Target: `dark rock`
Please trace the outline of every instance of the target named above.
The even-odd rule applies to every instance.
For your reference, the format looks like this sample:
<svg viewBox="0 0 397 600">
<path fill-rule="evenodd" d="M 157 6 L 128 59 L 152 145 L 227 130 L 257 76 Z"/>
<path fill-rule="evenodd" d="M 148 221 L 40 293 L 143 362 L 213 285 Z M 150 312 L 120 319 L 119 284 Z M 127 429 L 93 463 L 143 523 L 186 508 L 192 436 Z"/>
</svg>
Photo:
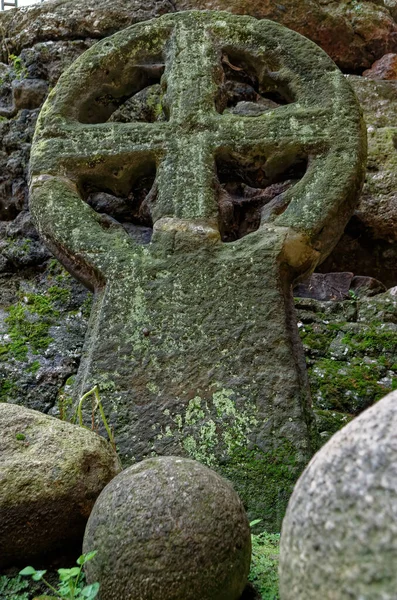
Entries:
<svg viewBox="0 0 397 600">
<path fill-rule="evenodd" d="M 101 581 L 101 597 L 111 600 L 126 598 L 133 600 L 148 600 L 152 598 L 194 600 L 238 600 L 243 592 L 249 571 L 251 551 L 250 527 L 242 504 L 230 483 L 206 467 L 192 460 L 174 457 L 163 457 L 145 460 L 123 471 L 104 489 L 97 501 L 88 521 L 84 538 L 83 552 L 97 548 L 98 554 L 85 567 L 88 582 Z"/>
<path fill-rule="evenodd" d="M 396 130 L 393 125 L 397 119 L 397 82 L 377 80 L 349 75 L 348 80 L 352 85 L 363 108 L 368 134 L 368 164 L 366 181 L 355 215 L 347 226 L 345 234 L 330 256 L 320 267 L 321 272 L 353 270 L 357 273 L 373 277 L 381 281 L 388 287 L 395 285 L 397 281 L 397 176 Z"/>
<path fill-rule="evenodd" d="M 23 110 L 14 118 L 0 120 L 0 219 L 11 221 L 23 210 L 27 210 L 28 191 L 27 186 L 27 173 L 30 150 L 30 143 L 34 132 L 38 111 Z"/>
<path fill-rule="evenodd" d="M 25 70 L 29 78 L 41 79 L 47 81 L 50 86 L 54 86 L 62 73 L 70 66 L 78 56 L 92 45 L 96 41 L 87 38 L 73 40 L 55 41 L 51 39 L 35 44 L 31 47 L 24 48 L 20 55 L 21 60 Z"/>
<path fill-rule="evenodd" d="M 254 586 L 250 583 L 248 583 L 240 599 L 241 600 L 262 600 L 262 597 L 259 592 L 255 590 Z"/>
<path fill-rule="evenodd" d="M 128 216 L 131 211 L 131 208 L 127 198 L 123 197 L 117 197 L 111 194 L 104 192 L 97 192 L 89 195 L 87 199 L 88 204 L 97 212 L 101 213 L 105 213 L 117 219 L 123 219 Z"/>
<path fill-rule="evenodd" d="M 41 106 L 48 92 L 48 86 L 47 82 L 41 79 L 22 79 L 20 80 L 14 80 L 12 86 L 15 110 L 26 109 L 32 110 Z"/>
<path fill-rule="evenodd" d="M 153 229 L 148 227 L 140 226 L 132 224 L 127 222 L 128 223 L 123 223 L 123 227 L 127 232 L 137 243 L 142 244 L 146 244 L 150 243 L 152 237 Z"/>
<path fill-rule="evenodd" d="M 306 280 L 297 284 L 294 288 L 294 294 L 296 297 L 311 298 L 319 300 L 332 300 L 339 301 L 349 298 L 349 290 L 354 274 L 346 271 L 341 273 L 328 273 L 324 274 L 318 273 L 314 273 Z"/>
<path fill-rule="evenodd" d="M 7 225 L 6 229 L 6 233 L 7 237 L 13 238 L 22 237 L 28 238 L 32 240 L 39 240 L 39 236 L 31 218 L 30 212 L 26 211 L 22 211 L 16 218 Z"/>
<path fill-rule="evenodd" d="M 230 113 L 243 116 L 252 116 L 254 117 L 262 114 L 277 107 L 277 104 L 269 100 L 267 105 L 265 104 L 260 104 L 252 102 L 242 101 L 237 103 L 237 105 L 229 110 Z"/>
<path fill-rule="evenodd" d="M 152 122 L 165 119 L 161 106 L 161 86 L 156 84 L 145 88 L 121 105 L 109 118 L 109 122 L 124 122 L 141 121 Z"/>
<path fill-rule="evenodd" d="M 8 116 L 12 108 L 12 89 L 11 85 L 12 77 L 12 68 L 8 65 L 0 62 L 0 116 Z"/>
<path fill-rule="evenodd" d="M 352 281 L 350 289 L 359 297 L 371 297 L 383 293 L 387 291 L 386 287 L 379 281 L 374 278 L 370 277 L 362 276 L 355 276 Z"/>
<path fill-rule="evenodd" d="M 280 555 L 280 599 L 285 600 L 307 600 L 356 598 L 362 600 L 383 600 L 395 598 L 397 583 L 397 438 L 395 434 L 397 426 L 397 392 L 393 392 L 355 419 L 334 436 L 315 456 L 297 483 L 289 503 L 282 529 Z"/>
<path fill-rule="evenodd" d="M 65 407 L 71 407 L 70 396 L 65 387 L 65 382 L 76 373 L 80 360 L 89 311 L 90 301 L 88 292 L 65 272 L 55 260 L 49 261 L 43 273 L 38 273 L 38 265 L 19 269 L 6 260 L 6 271 L 0 277 L 0 310 L 3 317 L 1 321 L 0 356 L 0 400 L 16 403 L 33 409 L 51 413 L 57 415 L 65 413 Z M 26 237 L 10 241 L 21 253 L 29 251 Z M 8 247 L 10 240 L 0 236 L 0 250 Z"/>
<path fill-rule="evenodd" d="M 51 253 L 42 242 L 34 239 L 26 238 L 22 239 L 20 238 L 12 241 L 2 250 L 2 254 L 8 261 L 16 269 L 42 264 L 51 257 Z"/>
<path fill-rule="evenodd" d="M 13 404 L 0 403 L 0 423 L 2 434 L 0 442 L 0 471 L 1 475 L 0 502 L 1 535 L 0 542 L 0 564 L 1 568 L 14 564 L 23 564 L 40 559 L 81 541 L 86 521 L 96 498 L 102 489 L 120 470 L 118 457 L 105 439 L 83 428 Z"/>
</svg>

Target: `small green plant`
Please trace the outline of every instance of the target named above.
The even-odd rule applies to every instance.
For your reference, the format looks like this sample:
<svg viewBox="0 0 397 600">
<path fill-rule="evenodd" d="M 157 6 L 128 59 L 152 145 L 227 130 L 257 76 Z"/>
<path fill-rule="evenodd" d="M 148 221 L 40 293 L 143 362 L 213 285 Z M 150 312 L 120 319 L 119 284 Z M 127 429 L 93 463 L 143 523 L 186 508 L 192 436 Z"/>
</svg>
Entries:
<svg viewBox="0 0 397 600">
<path fill-rule="evenodd" d="M 59 579 L 59 584 L 57 589 L 44 579 L 45 570 L 37 570 L 29 566 L 20 571 L 20 575 L 25 576 L 29 576 L 35 581 L 42 581 L 54 595 L 54 598 L 65 600 L 93 600 L 97 597 L 99 590 L 99 583 L 97 582 L 89 585 L 85 585 L 85 576 L 82 570 L 84 565 L 96 555 L 97 551 L 93 551 L 82 555 L 76 561 L 78 566 L 67 569 L 58 569 Z"/>
<path fill-rule="evenodd" d="M 10 578 L 4 575 L 0 575 L 0 600 L 29 600 L 28 592 L 24 592 L 28 587 L 28 583 L 19 576 Z"/>
<path fill-rule="evenodd" d="M 9 62 L 11 62 L 13 66 L 13 68 L 18 79 L 22 79 L 26 77 L 27 75 L 27 70 L 25 66 L 22 62 L 21 58 L 13 54 L 9 54 Z"/>
<path fill-rule="evenodd" d="M 26 436 L 22 433 L 16 433 L 16 439 L 19 441 L 24 441 L 26 438 Z"/>
<path fill-rule="evenodd" d="M 278 585 L 278 563 L 280 534 L 272 534 L 264 531 L 260 533 L 251 535 L 252 545 L 252 556 L 249 580 L 254 586 L 261 596 L 262 600 L 279 600 Z M 249 524 L 252 527 L 258 524 L 261 520 L 256 520 Z"/>
<path fill-rule="evenodd" d="M 109 440 L 115 451 L 116 451 L 116 446 L 113 432 L 107 421 L 104 411 L 102 403 L 100 399 L 98 384 L 96 386 L 84 394 L 81 398 L 77 407 L 75 415 L 72 422 L 75 423 L 78 417 L 80 427 L 88 428 L 84 425 L 83 419 L 83 415 L 82 411 L 83 405 L 85 401 L 88 397 L 92 396 L 94 400 L 92 406 L 92 429 L 95 430 L 95 414 L 98 409 L 105 428 L 108 435 Z"/>
</svg>

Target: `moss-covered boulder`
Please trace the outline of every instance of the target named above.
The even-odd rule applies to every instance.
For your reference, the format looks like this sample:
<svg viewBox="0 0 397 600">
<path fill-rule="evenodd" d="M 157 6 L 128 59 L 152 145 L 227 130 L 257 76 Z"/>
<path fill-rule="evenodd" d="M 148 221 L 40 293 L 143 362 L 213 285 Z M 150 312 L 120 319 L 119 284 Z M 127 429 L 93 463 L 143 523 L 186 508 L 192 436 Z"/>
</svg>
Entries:
<svg viewBox="0 0 397 600">
<path fill-rule="evenodd" d="M 120 470 L 119 458 L 104 438 L 82 428 L 13 404 L 0 403 L 0 531 L 0 567 L 40 559 L 60 549 L 64 551 L 81 540 L 86 522 L 96 499 L 103 488 Z"/>
<path fill-rule="evenodd" d="M 151 600 L 155 598 L 169 600 L 238 600 L 243 592 L 249 571 L 251 552 L 250 528 L 242 503 L 230 483 L 211 470 L 195 461 L 176 457 L 150 458 L 123 471 L 103 490 L 95 505 L 88 522 L 84 539 L 83 552 L 96 548 L 97 554 L 85 567 L 88 582 L 100 581 L 102 600 Z"/>
</svg>

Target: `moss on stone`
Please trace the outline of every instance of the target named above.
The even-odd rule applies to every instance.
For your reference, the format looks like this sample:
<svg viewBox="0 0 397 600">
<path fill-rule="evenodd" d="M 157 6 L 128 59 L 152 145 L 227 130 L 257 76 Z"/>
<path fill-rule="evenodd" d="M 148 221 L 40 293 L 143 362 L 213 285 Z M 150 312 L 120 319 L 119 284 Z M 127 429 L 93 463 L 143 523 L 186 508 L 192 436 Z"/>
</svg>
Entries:
<svg viewBox="0 0 397 600">
<path fill-rule="evenodd" d="M 0 360 L 8 360 L 12 358 L 19 361 L 25 361 L 29 351 L 34 355 L 38 355 L 48 347 L 53 338 L 49 335 L 50 327 L 55 324 L 60 314 L 59 308 L 70 299 L 70 290 L 52 284 L 43 295 L 30 292 L 21 292 L 19 301 L 7 308 L 8 314 L 5 320 L 8 329 L 7 333 L 9 340 L 0 345 Z M 39 369 L 39 363 L 35 360 L 28 370 L 33 373 Z"/>
<path fill-rule="evenodd" d="M 34 354 L 38 354 L 42 351 L 47 348 L 52 339 L 49 335 L 49 329 L 59 315 L 59 311 L 54 308 L 50 295 L 38 295 L 27 292 L 20 301 L 8 308 L 8 316 L 5 321 L 8 327 L 8 335 L 11 340 L 0 346 L 0 355 L 2 360 L 13 358 L 23 362 L 26 358 L 29 350 Z"/>
<path fill-rule="evenodd" d="M 352 420 L 353 416 L 347 413 L 343 413 L 331 410 L 327 410 L 315 409 L 316 426 L 319 433 L 320 446 L 327 441 L 333 434 L 346 425 Z"/>
<path fill-rule="evenodd" d="M 289 441 L 285 441 L 277 450 L 266 453 L 257 448 L 250 449 L 241 447 L 236 449 L 225 463 L 220 465 L 217 469 L 221 474 L 232 481 L 243 502 L 247 506 L 254 507 L 255 512 L 248 510 L 249 518 L 253 519 L 258 516 L 262 519 L 261 526 L 271 533 L 280 531 L 286 505 L 303 466 L 300 457 Z"/>
<path fill-rule="evenodd" d="M 17 388 L 15 381 L 13 379 L 5 378 L 0 378 L 0 402 L 5 402 L 9 401 L 12 397 Z M 1 354 L 0 357 L 1 360 Z M 1 352 L 1 347 L 0 350 Z"/>
<path fill-rule="evenodd" d="M 381 359 L 383 354 L 386 352 L 394 356 L 397 354 L 397 328 L 391 329 L 380 323 L 371 323 L 369 327 L 355 333 L 350 332 L 345 334 L 341 341 L 347 345 L 355 354 L 365 354 L 369 352 L 374 353 Z M 394 361 L 389 360 L 390 364 Z"/>
<path fill-rule="evenodd" d="M 392 390 L 392 386 L 380 382 L 382 375 L 377 364 L 368 364 L 358 357 L 348 361 L 331 360 L 333 358 L 324 358 L 319 360 L 314 367 L 309 370 L 309 377 L 315 392 L 316 406 L 320 408 L 356 414 L 369 406 Z"/>
</svg>

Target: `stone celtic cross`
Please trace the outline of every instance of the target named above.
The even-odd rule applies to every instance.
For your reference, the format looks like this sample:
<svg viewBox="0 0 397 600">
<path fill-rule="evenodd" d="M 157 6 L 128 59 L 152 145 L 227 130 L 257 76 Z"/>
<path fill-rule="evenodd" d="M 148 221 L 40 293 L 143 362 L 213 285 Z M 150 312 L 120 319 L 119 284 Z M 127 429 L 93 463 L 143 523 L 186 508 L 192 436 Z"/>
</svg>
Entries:
<svg viewBox="0 0 397 600">
<path fill-rule="evenodd" d="M 352 211 L 363 180 L 366 151 L 365 131 L 356 99 L 341 73 L 323 51 L 301 36 L 273 22 L 219 12 L 197 11 L 169 15 L 133 26 L 98 43 L 79 58 L 61 78 L 42 109 L 34 139 L 31 162 L 31 208 L 40 232 L 55 256 L 96 294 L 76 386 L 76 398 L 97 383 L 115 434 L 120 453 L 126 464 L 156 454 L 185 454 L 204 462 L 232 479 L 251 512 L 273 527 L 280 520 L 291 485 L 312 451 L 310 400 L 302 351 L 298 340 L 291 295 L 291 282 L 309 271 L 332 249 Z"/>
</svg>

